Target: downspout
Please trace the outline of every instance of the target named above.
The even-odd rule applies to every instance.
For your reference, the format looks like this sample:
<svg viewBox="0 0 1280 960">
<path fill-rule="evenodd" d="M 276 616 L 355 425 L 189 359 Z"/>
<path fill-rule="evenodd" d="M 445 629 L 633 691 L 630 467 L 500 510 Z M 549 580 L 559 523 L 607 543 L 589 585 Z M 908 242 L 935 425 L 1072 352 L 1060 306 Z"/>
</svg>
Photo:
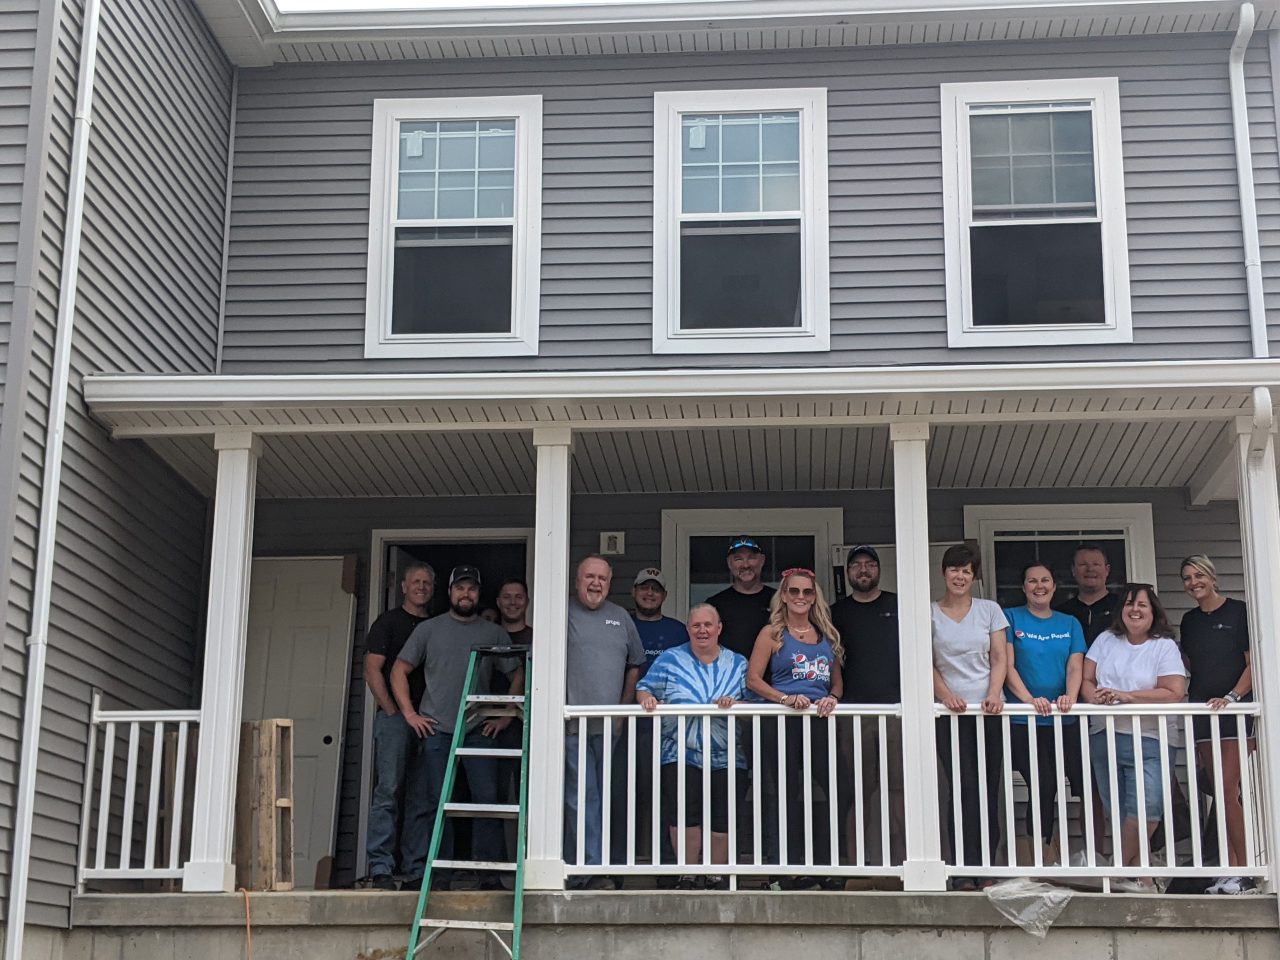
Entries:
<svg viewBox="0 0 1280 960">
<path fill-rule="evenodd" d="M 26 638 L 27 656 L 22 736 L 7 915 L 4 960 L 22 960 L 26 915 L 32 831 L 51 607 L 55 540 L 62 471 L 77 282 L 80 256 L 98 30 L 101 0 L 86 0 L 83 15 L 79 70 L 72 141 L 51 388 L 45 444 L 30 635 Z"/>
<path fill-rule="evenodd" d="M 1269 342 L 1264 300 L 1261 253 L 1251 152 L 1251 146 L 1243 61 L 1257 20 L 1252 2 L 1244 2 L 1240 4 L 1237 31 L 1230 50 L 1229 63 L 1229 78 L 1236 165 L 1239 190 L 1247 298 L 1253 357 L 1261 359 L 1270 357 Z"/>
</svg>

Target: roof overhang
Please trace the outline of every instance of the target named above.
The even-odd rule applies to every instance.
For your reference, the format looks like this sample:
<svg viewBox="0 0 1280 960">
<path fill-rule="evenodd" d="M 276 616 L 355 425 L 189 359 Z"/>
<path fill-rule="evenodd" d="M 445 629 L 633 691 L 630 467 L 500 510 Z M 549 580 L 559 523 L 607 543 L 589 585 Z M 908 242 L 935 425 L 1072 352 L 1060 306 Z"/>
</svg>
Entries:
<svg viewBox="0 0 1280 960">
<path fill-rule="evenodd" d="M 1059 0 L 1047 4 L 1022 0 L 864 0 L 640 0 L 605 4 L 585 2 L 509 2 L 441 3 L 426 9 L 367 6 L 357 11 L 282 12 L 273 0 L 194 0 L 229 57 L 241 66 L 264 66 L 282 62 L 624 54 L 953 42 L 981 40 L 1233 31 L 1239 4 L 1233 0 Z M 1257 0 L 1257 30 L 1270 29 L 1277 15 L 1277 0 Z"/>
</svg>

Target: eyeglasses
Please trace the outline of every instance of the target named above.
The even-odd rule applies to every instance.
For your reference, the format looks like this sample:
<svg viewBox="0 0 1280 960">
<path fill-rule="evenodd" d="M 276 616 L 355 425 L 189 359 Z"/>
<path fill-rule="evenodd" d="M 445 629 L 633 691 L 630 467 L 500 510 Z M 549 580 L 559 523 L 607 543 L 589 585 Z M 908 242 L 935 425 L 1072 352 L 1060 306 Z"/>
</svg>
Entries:
<svg viewBox="0 0 1280 960">
<path fill-rule="evenodd" d="M 813 587 L 805 588 L 790 586 L 785 589 L 788 596 L 796 598 L 812 598 L 816 596 L 816 591 Z"/>
</svg>

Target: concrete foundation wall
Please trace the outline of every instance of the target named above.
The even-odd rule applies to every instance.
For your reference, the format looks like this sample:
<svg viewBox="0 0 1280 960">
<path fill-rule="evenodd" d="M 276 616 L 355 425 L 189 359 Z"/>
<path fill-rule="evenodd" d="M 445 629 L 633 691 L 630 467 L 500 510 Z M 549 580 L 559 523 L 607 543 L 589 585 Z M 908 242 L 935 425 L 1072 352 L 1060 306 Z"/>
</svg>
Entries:
<svg viewBox="0 0 1280 960">
<path fill-rule="evenodd" d="M 859 960 L 1003 960 L 1033 955 L 1038 960 L 1280 960 L 1276 897 L 1154 897 L 1077 894 L 1042 941 L 1005 921 L 982 894 L 672 894 L 538 894 L 527 896 L 522 956 L 529 960 L 704 960 L 709 957 L 760 960 L 804 955 Z M 74 901 L 72 930 L 29 929 L 25 960 L 248 960 L 245 898 L 240 895 L 176 895 L 90 895 Z M 248 905 L 254 957 L 276 960 L 388 960 L 403 958 L 416 895 L 334 892 L 319 894 L 253 894 Z M 474 931 L 452 931 L 419 955 L 424 960 L 495 960 L 506 953 Z M 510 916 L 510 897 L 453 892 L 433 897 L 433 914 L 465 918 Z"/>
</svg>

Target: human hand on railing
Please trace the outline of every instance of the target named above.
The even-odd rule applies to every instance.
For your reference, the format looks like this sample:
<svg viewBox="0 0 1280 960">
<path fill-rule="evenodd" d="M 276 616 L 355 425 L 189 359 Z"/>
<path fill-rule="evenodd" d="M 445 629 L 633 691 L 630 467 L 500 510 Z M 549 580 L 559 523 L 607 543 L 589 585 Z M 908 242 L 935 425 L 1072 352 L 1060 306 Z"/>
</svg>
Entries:
<svg viewBox="0 0 1280 960">
<path fill-rule="evenodd" d="M 808 697 L 802 694 L 787 695 L 783 699 L 782 704 L 798 710 L 806 710 L 812 703 Z"/>
<path fill-rule="evenodd" d="M 1002 712 L 1004 704 L 1002 699 L 999 694 L 991 695 L 990 694 L 981 701 L 981 707 L 984 714 L 991 715 L 998 715 Z"/>
<path fill-rule="evenodd" d="M 437 724 L 436 719 L 416 713 L 403 713 L 406 722 L 419 738 L 423 738 L 434 735 Z"/>
<path fill-rule="evenodd" d="M 1218 697 L 1208 698 L 1206 702 L 1207 706 L 1214 710 L 1220 710 L 1230 705 L 1232 701 L 1227 700 L 1226 698 Z"/>
<path fill-rule="evenodd" d="M 1058 697 L 1056 701 L 1056 705 L 1059 711 L 1067 714 L 1076 702 L 1076 697 L 1065 694 Z"/>
<path fill-rule="evenodd" d="M 493 738 L 511 724 L 512 716 L 490 718 L 483 723 L 480 731 L 482 736 Z"/>
<path fill-rule="evenodd" d="M 1132 698 L 1129 692 L 1116 690 L 1110 688 L 1098 687 L 1094 698 L 1094 702 L 1101 705 L 1114 705 L 1128 703 L 1132 702 Z"/>
<path fill-rule="evenodd" d="M 833 696 L 829 695 L 819 699 L 816 703 L 817 717 L 824 718 L 830 715 L 838 704 L 838 700 Z"/>
<path fill-rule="evenodd" d="M 965 700 L 952 693 L 949 693 L 941 698 L 942 704 L 950 711 L 956 713 L 964 713 L 967 707 Z"/>
<path fill-rule="evenodd" d="M 720 708 L 725 709 L 732 707 L 735 702 L 735 698 L 731 696 L 722 696 L 715 701 L 715 705 Z"/>
<path fill-rule="evenodd" d="M 650 693 L 641 691 L 638 696 L 637 701 L 638 705 L 647 712 L 653 712 L 660 701 Z"/>
<path fill-rule="evenodd" d="M 1029 702 L 1040 716 L 1048 716 L 1052 713 L 1053 705 L 1046 697 L 1035 697 Z"/>
</svg>

